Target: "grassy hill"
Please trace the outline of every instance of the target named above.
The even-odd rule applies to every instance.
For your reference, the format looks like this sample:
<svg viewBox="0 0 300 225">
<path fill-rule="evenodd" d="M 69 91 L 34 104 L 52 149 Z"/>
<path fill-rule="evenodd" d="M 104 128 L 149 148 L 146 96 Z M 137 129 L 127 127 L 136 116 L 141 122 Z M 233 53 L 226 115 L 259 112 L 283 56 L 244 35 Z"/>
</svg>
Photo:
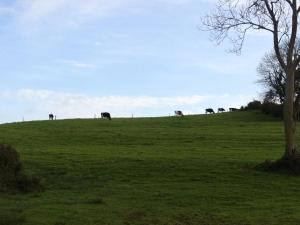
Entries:
<svg viewBox="0 0 300 225">
<path fill-rule="evenodd" d="M 155 118 L 99 120 L 72 120 L 29 122 L 0 125 L 0 141 L 13 144 L 20 152 L 28 173 L 32 173 L 41 177 L 45 188 L 45 192 L 25 195 L 0 194 L 0 225 L 26 224 L 24 225 L 123 225 L 137 224 L 142 225 L 208 225 L 293 224 L 300 224 L 300 177 L 268 173 L 253 168 L 266 159 L 280 158 L 283 148 L 282 122 L 257 112 L 237 112 L 214 115 L 191 116 L 180 118 Z"/>
</svg>

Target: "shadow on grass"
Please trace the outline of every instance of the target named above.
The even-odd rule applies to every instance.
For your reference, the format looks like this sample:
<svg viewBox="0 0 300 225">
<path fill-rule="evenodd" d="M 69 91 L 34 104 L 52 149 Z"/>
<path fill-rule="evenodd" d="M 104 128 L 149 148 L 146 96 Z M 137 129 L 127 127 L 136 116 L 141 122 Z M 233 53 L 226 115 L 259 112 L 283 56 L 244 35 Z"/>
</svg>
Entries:
<svg viewBox="0 0 300 225">
<path fill-rule="evenodd" d="M 276 172 L 283 173 L 291 175 L 295 175 L 299 176 L 300 174 L 300 154 L 298 153 L 291 157 L 283 157 L 275 161 L 267 160 L 261 164 L 260 163 L 257 167 L 257 169 L 269 172 Z"/>
<path fill-rule="evenodd" d="M 25 221 L 25 216 L 19 215 L 19 213 L 9 212 L 2 212 L 4 211 L 0 212 L 0 225 L 20 225 L 24 223 Z"/>
</svg>

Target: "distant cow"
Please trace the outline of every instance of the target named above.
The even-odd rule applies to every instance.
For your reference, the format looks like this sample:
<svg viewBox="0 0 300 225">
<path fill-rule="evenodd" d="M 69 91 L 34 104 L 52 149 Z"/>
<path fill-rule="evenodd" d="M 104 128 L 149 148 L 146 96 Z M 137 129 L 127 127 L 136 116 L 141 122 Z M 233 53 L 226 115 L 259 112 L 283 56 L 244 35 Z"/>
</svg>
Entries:
<svg viewBox="0 0 300 225">
<path fill-rule="evenodd" d="M 229 108 L 229 111 L 232 112 L 239 110 L 236 108 Z"/>
<path fill-rule="evenodd" d="M 101 118 L 109 118 L 107 119 L 111 120 L 111 116 L 110 113 L 106 112 L 102 112 L 101 114 Z"/>
<path fill-rule="evenodd" d="M 178 116 L 184 116 L 182 112 L 183 111 L 175 111 L 175 115 Z"/>
<path fill-rule="evenodd" d="M 213 109 L 212 108 L 208 108 L 205 110 L 207 115 L 207 113 L 208 113 L 212 114 L 210 113 L 214 114 L 215 113 Z"/>
<path fill-rule="evenodd" d="M 225 112 L 225 109 L 223 108 L 218 108 L 218 113 L 223 112 Z"/>
<path fill-rule="evenodd" d="M 49 120 L 53 120 L 54 119 L 54 115 L 53 114 L 49 114 Z"/>
</svg>

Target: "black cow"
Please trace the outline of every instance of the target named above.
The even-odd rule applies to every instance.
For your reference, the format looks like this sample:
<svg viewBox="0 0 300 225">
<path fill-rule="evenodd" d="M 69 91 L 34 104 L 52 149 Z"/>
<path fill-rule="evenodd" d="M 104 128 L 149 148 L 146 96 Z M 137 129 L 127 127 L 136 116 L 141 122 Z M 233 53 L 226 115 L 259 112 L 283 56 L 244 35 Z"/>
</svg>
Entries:
<svg viewBox="0 0 300 225">
<path fill-rule="evenodd" d="M 218 108 L 218 113 L 223 112 L 225 112 L 225 109 L 223 108 Z"/>
<path fill-rule="evenodd" d="M 182 112 L 183 111 L 175 111 L 175 115 L 178 116 L 184 116 Z"/>
<path fill-rule="evenodd" d="M 49 120 L 53 120 L 54 119 L 54 115 L 53 114 L 49 114 Z"/>
<path fill-rule="evenodd" d="M 205 110 L 207 115 L 207 113 L 208 113 L 212 114 L 210 113 L 214 114 L 215 113 L 213 109 L 212 108 L 208 108 Z"/>
<path fill-rule="evenodd" d="M 239 110 L 236 108 L 229 108 L 229 111 L 232 112 Z"/>
<path fill-rule="evenodd" d="M 111 116 L 110 113 L 106 112 L 102 112 L 101 114 L 101 118 L 109 118 L 107 119 L 111 120 Z"/>
</svg>

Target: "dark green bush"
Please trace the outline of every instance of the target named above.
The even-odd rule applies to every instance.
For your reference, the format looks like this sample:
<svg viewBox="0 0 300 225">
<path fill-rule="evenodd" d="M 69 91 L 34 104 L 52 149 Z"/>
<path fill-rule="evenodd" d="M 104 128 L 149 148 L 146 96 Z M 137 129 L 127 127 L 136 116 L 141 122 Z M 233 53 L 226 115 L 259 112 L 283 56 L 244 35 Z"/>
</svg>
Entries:
<svg viewBox="0 0 300 225">
<path fill-rule="evenodd" d="M 22 166 L 18 152 L 10 146 L 0 144 L 0 190 L 10 189 L 14 189 L 17 183 L 17 178 L 21 172 L 22 168 Z"/>
<path fill-rule="evenodd" d="M 253 101 L 248 103 L 246 107 L 246 110 L 261 110 L 262 106 L 262 103 L 259 101 L 255 100 Z"/>
<path fill-rule="evenodd" d="M 22 163 L 19 154 L 13 147 L 8 145 L 0 144 L 0 191 L 17 191 L 26 192 L 38 190 L 41 190 L 41 186 L 40 181 L 37 177 L 31 177 L 24 174 Z"/>
<path fill-rule="evenodd" d="M 253 110 L 259 110 L 266 114 L 268 114 L 277 117 L 283 118 L 283 106 L 284 105 L 266 101 L 262 103 L 259 101 L 255 100 L 253 101 L 248 103 L 247 106 L 242 106 L 240 110 L 242 111 Z"/>
<path fill-rule="evenodd" d="M 269 102 L 264 102 L 262 105 L 261 109 L 263 113 L 269 114 L 274 116 L 277 117 L 283 118 L 283 105 L 275 103 Z"/>
</svg>

